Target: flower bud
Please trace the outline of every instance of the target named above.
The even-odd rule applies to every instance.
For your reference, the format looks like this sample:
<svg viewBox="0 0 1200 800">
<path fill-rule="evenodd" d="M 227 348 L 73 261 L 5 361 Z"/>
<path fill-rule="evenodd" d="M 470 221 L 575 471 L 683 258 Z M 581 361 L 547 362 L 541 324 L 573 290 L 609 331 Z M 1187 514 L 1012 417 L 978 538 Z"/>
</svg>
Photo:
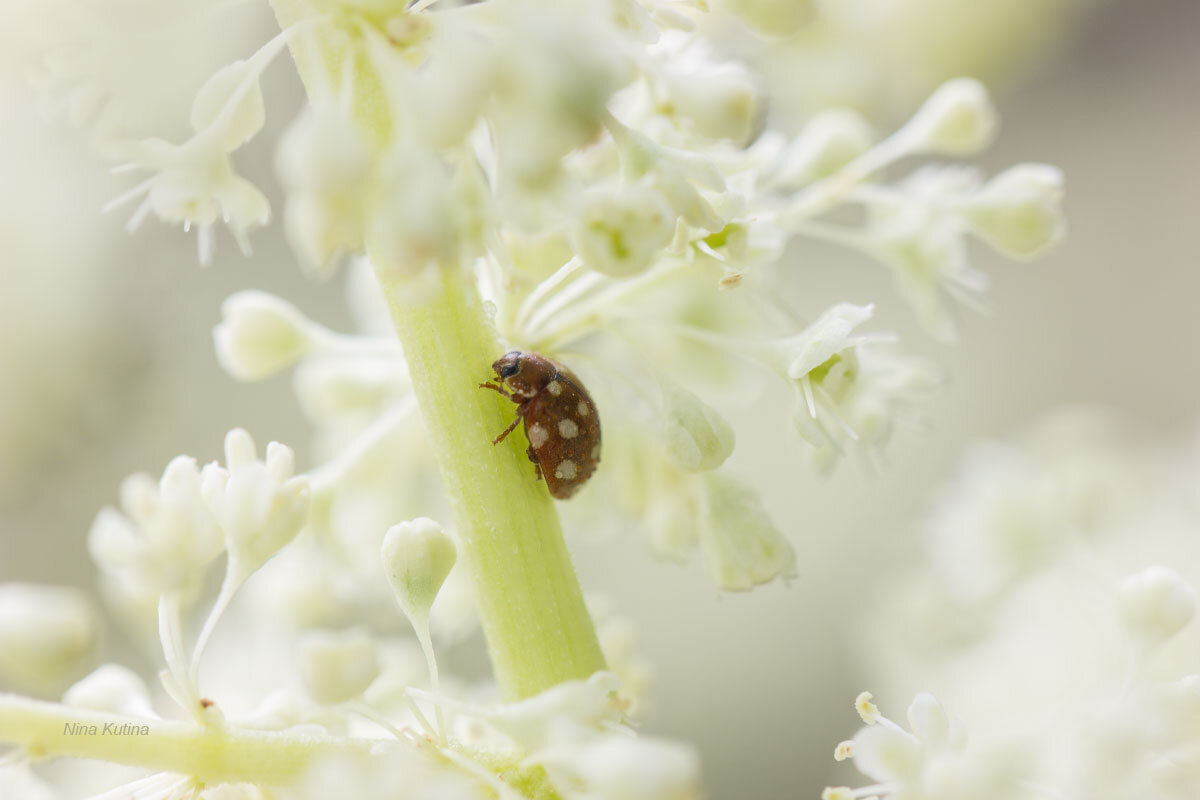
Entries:
<svg viewBox="0 0 1200 800">
<path fill-rule="evenodd" d="M 1151 644 L 1165 642 L 1187 625 L 1194 615 L 1196 602 L 1195 590 L 1175 571 L 1165 567 L 1153 566 L 1127 577 L 1121 581 L 1117 591 L 1117 596 L 1120 615 L 1125 626 L 1134 636 Z"/>
<path fill-rule="evenodd" d="M 157 594 L 172 592 L 188 595 L 198 587 L 210 563 L 221 553 L 223 544 L 220 530 L 201 494 L 201 477 L 194 459 L 180 455 L 169 463 L 157 485 L 149 475 L 140 473 L 129 476 L 120 486 L 121 511 L 105 507 L 97 516 L 88 537 L 88 546 L 93 559 L 104 572 L 115 577 L 124 585 Z"/>
<path fill-rule="evenodd" d="M 63 697 L 63 703 L 77 708 L 144 717 L 155 717 L 146 684 L 136 673 L 124 666 L 110 663 L 102 665 L 67 690 Z"/>
<path fill-rule="evenodd" d="M 21 583 L 0 584 L 0 681 L 18 690 L 38 694 L 57 692 L 68 681 L 80 674 L 95 653 L 99 623 L 91 602 L 83 593 L 75 588 Z"/>
<path fill-rule="evenodd" d="M 673 462 L 682 469 L 694 472 L 711 470 L 721 465 L 732 453 L 735 439 L 733 429 L 717 412 L 697 397 L 681 387 L 673 385 L 664 385 L 663 422 L 667 453 Z"/>
<path fill-rule="evenodd" d="M 1022 164 L 1013 167 L 992 178 L 964 207 L 965 218 L 972 231 L 1001 253 L 1016 259 L 1031 259 L 1056 243 L 1063 236 L 1064 224 L 1061 206 L 1063 175 L 1057 167 L 1040 164 Z"/>
<path fill-rule="evenodd" d="M 223 369 L 235 378 L 245 381 L 261 380 L 290 366 L 308 354 L 312 346 L 311 324 L 294 306 L 271 294 L 253 290 L 239 292 L 229 297 L 222 305 L 222 322 L 215 327 L 213 333 L 217 358 Z"/>
<path fill-rule="evenodd" d="M 269 443 L 265 461 L 258 461 L 254 441 L 243 429 L 234 429 L 225 437 L 226 469 L 214 464 L 207 465 L 202 474 L 202 493 L 225 535 L 231 561 L 246 575 L 256 570 L 292 540 L 307 520 L 310 496 L 308 480 L 301 476 L 293 477 L 294 456 L 290 448 L 276 442 Z"/>
<path fill-rule="evenodd" d="M 760 123 L 762 108 L 760 93 L 749 71 L 736 62 L 716 65 L 690 65 L 669 76 L 668 81 L 671 102 L 678 114 L 690 121 L 700 135 L 713 139 L 727 139 L 740 144 L 750 139 Z"/>
<path fill-rule="evenodd" d="M 307 691 L 314 700 L 325 705 L 332 705 L 359 697 L 371 684 L 379 674 L 380 670 L 374 641 L 365 630 L 356 629 L 342 632 L 316 631 L 307 633 L 300 645 L 299 671 Z"/>
<path fill-rule="evenodd" d="M 615 277 L 628 277 L 639 273 L 650 267 L 657 251 L 669 243 L 675 228 L 675 215 L 660 193 L 644 186 L 631 186 L 618 189 L 598 189 L 587 193 L 574 221 L 571 236 L 573 248 L 590 269 Z"/>
<path fill-rule="evenodd" d="M 387 576 L 402 610 L 415 623 L 426 622 L 431 607 L 456 560 L 456 549 L 453 541 L 435 520 L 425 518 L 416 519 L 393 526 L 385 535 L 382 547 L 382 556 Z"/>
<path fill-rule="evenodd" d="M 985 148 L 992 141 L 997 124 L 996 115 L 985 87 L 978 81 L 968 78 L 957 78 L 939 87 L 896 136 L 906 143 L 909 152 L 961 156 L 971 155 Z"/>
<path fill-rule="evenodd" d="M 868 150 L 872 146 L 873 137 L 870 127 L 861 115 L 849 109 L 831 109 L 816 116 L 808 123 L 787 150 L 776 179 L 784 184 L 801 186 L 831 176 Z"/>
</svg>

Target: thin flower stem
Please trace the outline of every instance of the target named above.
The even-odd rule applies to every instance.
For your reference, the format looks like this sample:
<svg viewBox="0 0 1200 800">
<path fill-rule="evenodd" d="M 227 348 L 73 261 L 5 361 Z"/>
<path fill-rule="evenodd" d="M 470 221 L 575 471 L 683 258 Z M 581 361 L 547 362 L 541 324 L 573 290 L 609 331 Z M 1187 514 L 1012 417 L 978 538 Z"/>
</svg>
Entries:
<svg viewBox="0 0 1200 800">
<path fill-rule="evenodd" d="M 528 333 L 531 340 L 547 350 L 553 351 L 598 327 L 628 300 L 638 295 L 654 290 L 673 279 L 686 269 L 695 268 L 695 263 L 682 259 L 674 259 L 637 277 L 613 283 L 602 290 L 581 300 L 576 304 L 560 309 L 554 319 L 557 324 L 549 324 L 538 330 L 538 320 L 531 320 L 531 329 Z"/>
<path fill-rule="evenodd" d="M 0 741 L 17 745 L 32 758 L 71 757 L 94 759 L 191 776 L 201 783 L 246 782 L 276 786 L 293 782 L 318 757 L 350 753 L 365 754 L 380 743 L 376 740 L 334 737 L 295 732 L 277 732 L 206 726 L 195 723 L 127 716 L 84 710 L 8 694 L 0 694 Z M 113 730 L 125 730 L 128 735 L 115 735 Z"/>
<path fill-rule="evenodd" d="M 189 685 L 194 688 L 198 686 L 199 669 L 204 650 L 221 617 L 237 592 L 248 576 L 239 566 L 237 560 L 230 556 L 226 566 L 226 573 L 217 597 L 204 623 L 196 641 L 190 662 L 188 673 Z"/>
<path fill-rule="evenodd" d="M 543 301 L 567 281 L 575 276 L 584 266 L 583 260 L 577 257 L 573 257 L 551 275 L 536 286 L 523 301 L 516 315 L 516 326 L 519 328 L 524 326 L 535 311 L 539 308 Z"/>
</svg>

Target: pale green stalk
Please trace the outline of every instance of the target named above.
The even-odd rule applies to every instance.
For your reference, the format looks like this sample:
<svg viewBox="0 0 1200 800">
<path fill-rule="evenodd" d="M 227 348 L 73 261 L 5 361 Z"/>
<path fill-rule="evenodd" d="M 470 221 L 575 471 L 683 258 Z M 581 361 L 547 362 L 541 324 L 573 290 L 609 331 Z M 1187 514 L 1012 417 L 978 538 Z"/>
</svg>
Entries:
<svg viewBox="0 0 1200 800">
<path fill-rule="evenodd" d="M 606 667 L 564 540 L 554 503 L 525 454 L 525 439 L 518 432 L 498 447 L 491 440 L 509 424 L 516 409 L 512 403 L 477 385 L 491 377 L 490 363 L 504 352 L 504 346 L 490 325 L 474 283 L 454 265 L 442 269 L 433 291 L 407 292 L 401 277 L 408 265 L 380 264 L 378 272 L 407 362 L 415 393 L 454 511 L 462 554 L 471 574 L 496 679 L 506 699 L 520 699 Z M 391 134 L 386 100 L 368 63 L 318 39 L 320 31 L 295 37 L 291 46 L 302 78 L 311 93 L 317 85 L 347 87 L 353 92 L 355 117 L 376 147 L 385 147 Z M 309 0 L 271 0 L 284 28 L 317 13 Z M 356 58 L 348 72 L 345 67 L 347 57 Z"/>
<path fill-rule="evenodd" d="M 436 290 L 409 304 L 405 289 L 381 270 L 381 280 L 410 371 L 422 415 L 455 511 L 462 553 L 471 572 L 497 681 L 508 698 L 524 698 L 569 679 L 585 678 L 605 665 L 562 534 L 556 510 L 544 483 L 538 482 L 525 452 L 526 438 L 516 433 L 496 447 L 491 442 L 513 418 L 515 404 L 477 385 L 491 376 L 490 363 L 504 351 L 489 324 L 472 280 L 455 269 L 445 269 L 438 275 Z"/>
<path fill-rule="evenodd" d="M 0 694 L 0 741 L 19 745 L 31 758 L 74 757 L 99 760 L 186 775 L 202 783 L 241 782 L 283 786 L 296 780 L 316 758 L 339 754 L 367 754 L 378 740 L 340 738 L 293 732 L 261 731 L 119 715 L 84 710 L 8 694 Z M 146 726 L 149 733 L 113 733 L 123 725 Z M 96 733 L 85 732 L 95 725 Z"/>
</svg>

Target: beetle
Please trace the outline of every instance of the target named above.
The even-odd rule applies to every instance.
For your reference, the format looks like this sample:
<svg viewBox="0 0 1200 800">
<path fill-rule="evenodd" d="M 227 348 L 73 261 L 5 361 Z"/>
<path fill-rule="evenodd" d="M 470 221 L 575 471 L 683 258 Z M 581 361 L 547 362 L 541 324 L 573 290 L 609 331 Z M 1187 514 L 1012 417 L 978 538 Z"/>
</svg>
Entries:
<svg viewBox="0 0 1200 800">
<path fill-rule="evenodd" d="M 480 383 L 479 387 L 493 390 L 517 404 L 517 413 L 512 423 L 492 442 L 499 445 L 523 420 L 526 435 L 530 443 L 527 453 L 539 479 L 544 479 L 552 496 L 558 499 L 568 499 L 587 481 L 598 465 L 601 449 L 601 434 L 599 417 L 595 404 L 579 379 L 569 369 L 536 352 L 511 351 L 493 362 L 494 382 Z"/>
</svg>

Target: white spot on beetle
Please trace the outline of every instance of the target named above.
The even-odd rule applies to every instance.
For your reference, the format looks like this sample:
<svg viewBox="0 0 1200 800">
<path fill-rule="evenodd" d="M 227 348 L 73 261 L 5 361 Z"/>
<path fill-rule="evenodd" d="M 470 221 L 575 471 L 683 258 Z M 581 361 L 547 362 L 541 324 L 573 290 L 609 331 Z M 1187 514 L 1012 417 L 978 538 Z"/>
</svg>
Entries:
<svg viewBox="0 0 1200 800">
<path fill-rule="evenodd" d="M 593 462 L 599 459 L 601 448 L 600 444 L 595 444 L 590 454 L 590 458 Z"/>
<path fill-rule="evenodd" d="M 562 392 L 562 385 L 556 380 L 549 382 L 545 389 L 553 396 L 559 396 Z"/>
<path fill-rule="evenodd" d="M 587 403 L 581 400 L 578 404 L 577 408 L 577 412 L 581 417 L 585 417 L 590 414 L 590 410 Z"/>
<path fill-rule="evenodd" d="M 556 468 L 554 473 L 555 477 L 561 480 L 573 480 L 577 474 L 577 467 L 575 463 L 568 459 L 564 459 Z"/>
<path fill-rule="evenodd" d="M 536 449 L 542 447 L 549 439 L 549 431 L 539 423 L 535 423 L 529 427 L 527 434 L 531 445 Z"/>
<path fill-rule="evenodd" d="M 566 439 L 571 439 L 578 435 L 579 431 L 579 427 L 573 420 L 567 419 L 559 420 L 558 426 L 558 430 L 561 436 Z"/>
</svg>

